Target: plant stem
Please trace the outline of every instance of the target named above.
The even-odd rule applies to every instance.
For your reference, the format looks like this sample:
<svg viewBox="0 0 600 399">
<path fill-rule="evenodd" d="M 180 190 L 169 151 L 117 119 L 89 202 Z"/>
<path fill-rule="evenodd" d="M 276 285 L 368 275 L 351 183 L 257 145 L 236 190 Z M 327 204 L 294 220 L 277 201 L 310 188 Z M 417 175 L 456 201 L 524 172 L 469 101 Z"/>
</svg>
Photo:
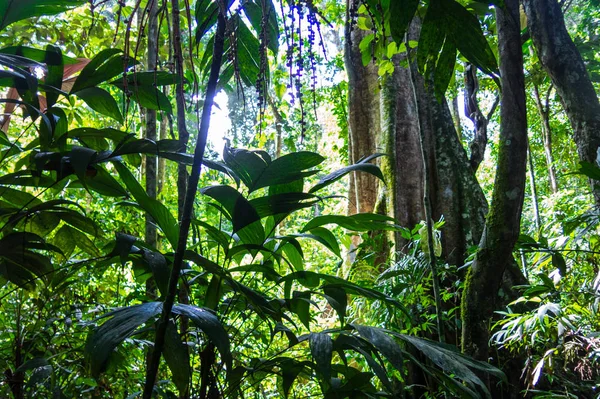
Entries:
<svg viewBox="0 0 600 399">
<path fill-rule="evenodd" d="M 445 342 L 439 278 L 437 268 L 437 261 L 435 253 L 433 230 L 432 210 L 430 194 L 430 181 L 428 160 L 428 156 L 422 123 L 420 108 L 420 104 L 416 89 L 416 78 L 414 68 L 412 67 L 411 54 L 408 37 L 408 32 L 405 37 L 405 41 L 407 53 L 408 68 L 412 87 L 413 99 L 417 111 L 418 121 L 417 128 L 419 133 L 421 154 L 423 163 L 423 205 L 425 215 L 428 245 L 428 252 L 429 264 L 432 275 L 433 290 L 436 310 L 436 320 L 438 332 L 438 341 Z"/>
<path fill-rule="evenodd" d="M 157 328 L 152 359 L 147 371 L 143 399 L 150 399 L 156 378 L 164 345 L 166 329 L 177 292 L 179 277 L 185 251 L 192 217 L 194 200 L 197 190 L 210 122 L 210 118 L 222 61 L 224 48 L 224 37 L 226 24 L 225 13 L 225 7 L 221 5 L 217 22 L 217 30 L 215 36 L 211 69 L 207 85 L 205 100 L 202 113 L 199 133 L 195 149 L 191 175 L 188 182 L 181 220 L 180 232 L 170 277 L 167 293 L 164 300 L 162 313 Z M 173 7 L 177 6 L 177 0 L 173 0 Z"/>
</svg>

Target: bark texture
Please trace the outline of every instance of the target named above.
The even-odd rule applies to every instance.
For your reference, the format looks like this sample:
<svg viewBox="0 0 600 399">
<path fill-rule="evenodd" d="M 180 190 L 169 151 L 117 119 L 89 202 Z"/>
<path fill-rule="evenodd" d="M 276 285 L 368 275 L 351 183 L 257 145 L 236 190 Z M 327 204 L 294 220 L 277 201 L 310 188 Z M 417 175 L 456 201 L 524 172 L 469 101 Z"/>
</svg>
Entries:
<svg viewBox="0 0 600 399">
<path fill-rule="evenodd" d="M 377 153 L 377 139 L 380 135 L 379 104 L 379 95 L 377 67 L 371 63 L 367 67 L 363 65 L 359 45 L 361 41 L 368 32 L 362 31 L 352 25 L 349 17 L 346 25 L 345 60 L 349 83 L 348 107 L 349 155 L 350 164 L 357 163 L 361 158 Z M 378 179 L 368 173 L 351 173 L 348 214 L 367 212 L 373 212 L 378 198 Z M 348 10 L 358 9 L 360 0 L 348 0 Z"/>
<path fill-rule="evenodd" d="M 158 0 L 149 1 L 148 8 L 148 39 L 147 70 L 155 73 L 157 69 L 158 47 L 157 39 L 158 37 Z M 146 155 L 146 171 L 145 176 L 146 180 L 145 184 L 146 192 L 150 198 L 156 198 L 157 192 L 157 157 L 153 155 Z M 145 118 L 146 129 L 145 130 L 145 137 L 150 140 L 157 141 L 157 111 L 147 107 Z M 152 247 L 156 247 L 157 241 L 157 229 L 155 224 L 150 216 L 146 213 L 145 232 L 145 237 L 146 243 Z"/>
<path fill-rule="evenodd" d="M 470 166 L 468 158 L 456 131 L 450 110 L 446 101 L 438 102 L 434 94 L 421 76 L 415 76 L 415 93 L 418 101 L 421 105 L 418 109 L 413 99 L 409 69 L 401 66 L 402 58 L 397 56 L 394 73 L 386 79 L 382 92 L 382 121 L 383 137 L 387 138 L 386 152 L 393 155 L 390 175 L 393 177 L 393 205 L 394 215 L 402 226 L 411 228 L 424 219 L 423 196 L 423 162 L 420 149 L 419 136 L 419 120 L 420 120 L 430 174 L 430 187 L 432 210 L 432 217 L 436 221 L 443 217 L 446 223 L 442 230 L 442 259 L 451 264 L 462 265 L 469 246 L 478 242 L 482 232 L 487 208 L 485 197 Z M 417 35 L 419 27 L 416 22 L 411 29 L 411 34 Z M 397 245 L 400 250 L 403 242 L 401 238 L 397 238 Z"/>
<path fill-rule="evenodd" d="M 529 30 L 540 61 L 542 65 L 550 77 L 561 99 L 572 126 L 574 138 L 580 159 L 597 165 L 598 149 L 600 145 L 600 104 L 582 58 L 571 38 L 566 28 L 560 5 L 556 0 L 523 0 Z M 596 205 L 600 205 L 600 183 L 596 181 L 590 181 Z"/>
<path fill-rule="evenodd" d="M 527 148 L 527 124 L 522 52 L 520 41 L 519 8 L 519 0 L 505 0 L 505 8 L 496 7 L 496 13 L 501 79 L 502 83 L 500 136 L 498 160 L 492 202 L 476 259 L 467 277 L 463 296 L 462 313 L 462 343 L 464 352 L 480 360 L 488 361 L 489 322 L 495 308 L 499 288 L 502 284 L 502 276 L 513 260 L 512 251 L 519 235 L 526 176 Z"/>
</svg>

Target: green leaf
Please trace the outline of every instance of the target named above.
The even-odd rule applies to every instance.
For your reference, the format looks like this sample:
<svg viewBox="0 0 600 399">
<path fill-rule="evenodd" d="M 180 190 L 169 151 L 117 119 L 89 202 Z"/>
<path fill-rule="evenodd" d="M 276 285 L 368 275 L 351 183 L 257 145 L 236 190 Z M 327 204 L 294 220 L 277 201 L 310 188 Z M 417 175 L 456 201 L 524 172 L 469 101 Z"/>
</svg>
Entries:
<svg viewBox="0 0 600 399">
<path fill-rule="evenodd" d="M 92 332 L 88 339 L 85 350 L 91 369 L 92 375 L 96 377 L 105 369 L 110 356 L 114 349 L 124 340 L 132 335 L 138 327 L 145 323 L 150 319 L 158 315 L 162 310 L 162 302 L 151 302 L 117 309 L 100 317 L 109 319 Z"/>
<path fill-rule="evenodd" d="M 149 197 L 145 191 L 126 166 L 119 162 L 113 162 L 115 168 L 132 195 L 138 203 L 154 220 L 160 228 L 173 248 L 177 247 L 179 232 L 178 223 L 164 204 L 157 200 Z"/>
<path fill-rule="evenodd" d="M 362 213 L 349 216 L 337 215 L 324 215 L 315 217 L 303 227 L 302 232 L 309 231 L 317 227 L 329 224 L 336 224 L 341 227 L 353 231 L 358 231 L 362 232 L 378 230 L 391 231 L 401 230 L 403 228 L 394 224 L 395 219 L 384 215 L 369 213 Z"/>
<path fill-rule="evenodd" d="M 347 294 L 345 290 L 340 286 L 336 286 L 327 284 L 323 288 L 324 296 L 332 308 L 335 309 L 338 314 L 341 324 L 343 325 L 346 314 L 347 302 Z"/>
<path fill-rule="evenodd" d="M 497 377 L 502 380 L 506 380 L 504 373 L 500 370 L 484 362 L 478 361 L 460 353 L 449 349 L 436 342 L 393 332 L 388 330 L 383 330 L 387 333 L 395 336 L 411 344 L 445 372 L 454 375 L 473 387 L 478 387 L 487 397 L 491 397 L 486 385 L 471 369 L 484 372 Z"/>
<path fill-rule="evenodd" d="M 552 255 L 552 264 L 559 270 L 561 277 L 566 277 L 567 269 L 566 262 L 563 256 L 558 252 L 553 252 Z"/>
<path fill-rule="evenodd" d="M 196 43 L 200 43 L 200 41 L 204 36 L 209 29 L 216 23 L 219 11 L 217 2 L 212 0 L 200 0 L 196 2 L 195 16 L 197 25 L 195 37 Z"/>
<path fill-rule="evenodd" d="M 403 353 L 399 345 L 387 334 L 380 329 L 361 325 L 351 324 L 357 330 L 361 337 L 373 345 L 399 372 L 404 372 Z"/>
<path fill-rule="evenodd" d="M 86 173 L 85 177 L 81 183 L 84 186 L 100 194 L 105 196 L 120 197 L 127 196 L 128 193 L 106 169 L 98 165 L 95 165 L 93 170 L 90 174 Z"/>
<path fill-rule="evenodd" d="M 437 100 L 441 103 L 443 99 L 450 82 L 454 75 L 454 69 L 456 61 L 456 46 L 453 41 L 448 37 L 446 37 L 441 53 L 437 61 L 434 74 L 434 89 Z"/>
<path fill-rule="evenodd" d="M 48 45 L 46 49 L 46 52 L 44 60 L 47 68 L 47 73 L 45 79 L 45 84 L 60 90 L 62 86 L 63 78 L 63 73 L 64 67 L 62 53 L 59 47 Z M 46 90 L 47 108 L 52 108 L 58 99 L 58 93 L 51 90 Z"/>
<path fill-rule="evenodd" d="M 172 114 L 172 105 L 168 97 L 158 88 L 154 86 L 154 83 L 149 83 L 142 85 L 141 83 L 135 84 L 133 82 L 128 84 L 127 91 L 131 93 L 131 98 L 143 107 L 155 110 L 163 111 Z M 122 79 L 111 82 L 111 83 L 125 92 L 125 88 Z M 149 80 L 149 77 L 144 77 L 143 81 Z M 128 79 L 132 75 L 127 75 Z"/>
<path fill-rule="evenodd" d="M 40 63 L 46 63 L 47 50 L 42 50 L 21 45 L 13 46 L 7 47 L 0 49 L 1 54 L 17 55 Z M 75 64 L 79 62 L 76 58 L 69 57 L 62 54 L 61 56 L 63 65 L 71 65 Z"/>
<path fill-rule="evenodd" d="M 84 101 L 85 101 L 88 106 L 94 110 L 102 114 L 110 117 L 122 123 L 123 119 L 118 105 L 115 99 L 106 90 L 96 87 L 91 87 L 83 89 L 76 92 L 76 95 Z"/>
<path fill-rule="evenodd" d="M 249 201 L 249 203 L 258 214 L 261 219 L 268 216 L 278 215 L 282 215 L 282 218 L 297 210 L 310 207 L 319 202 L 321 199 L 315 195 L 304 193 L 287 193 L 283 194 L 271 195 L 255 198 Z"/>
<path fill-rule="evenodd" d="M 448 28 L 448 33 L 452 38 L 458 50 L 462 55 L 488 75 L 495 76 L 499 74 L 498 65 L 495 56 L 488 43 L 477 17 L 464 8 L 465 7 L 455 0 L 437 0 L 443 3 L 442 11 Z"/>
<path fill-rule="evenodd" d="M 272 0 L 269 0 L 257 2 L 256 0 L 249 0 L 242 5 L 245 14 L 256 33 L 260 36 L 265 28 L 266 29 L 267 47 L 277 56 L 279 45 L 279 29 L 277 21 L 277 14 L 274 6 Z M 267 21 L 263 28 L 263 20 Z"/>
<path fill-rule="evenodd" d="M 597 166 L 589 162 L 585 161 L 580 161 L 579 164 L 579 168 L 577 172 L 578 174 L 582 174 L 593 180 L 600 180 L 600 168 Z"/>
<path fill-rule="evenodd" d="M 432 0 L 429 4 L 426 15 L 423 21 L 418 43 L 417 60 L 419 71 L 423 74 L 430 66 L 434 67 L 443 45 L 447 27 L 446 18 L 442 4 L 446 0 Z"/>
<path fill-rule="evenodd" d="M 224 149 L 223 156 L 225 163 L 240 179 L 251 191 L 254 187 L 254 182 L 258 180 L 268 165 L 267 161 L 271 162 L 258 155 L 255 151 L 251 151 L 244 149 L 240 149 L 232 148 L 227 144 Z"/>
<path fill-rule="evenodd" d="M 301 237 L 310 238 L 322 244 L 333 253 L 337 256 L 341 258 L 341 253 L 338 241 L 335 237 L 330 231 L 325 228 L 321 227 L 317 227 L 310 230 L 310 234 L 294 234 L 293 236 L 297 237 Z"/>
<path fill-rule="evenodd" d="M 74 7 L 85 4 L 86 0 L 0 0 L 0 31 L 15 22 L 25 19 L 33 17 L 56 15 Z"/>
<path fill-rule="evenodd" d="M 317 366 L 317 370 L 321 372 L 326 382 L 330 381 L 331 375 L 331 366 L 333 347 L 333 342 L 330 336 L 325 333 L 310 333 L 309 340 L 311 354 Z"/>
<path fill-rule="evenodd" d="M 172 313 L 179 314 L 188 317 L 195 325 L 205 333 L 211 342 L 215 344 L 221 355 L 222 360 L 225 362 L 227 371 L 232 370 L 232 356 L 230 350 L 230 344 L 228 335 L 222 324 L 214 314 L 207 310 L 190 305 L 180 304 L 173 305 Z"/>
<path fill-rule="evenodd" d="M 251 192 L 260 188 L 264 187 L 290 183 L 315 174 L 318 171 L 305 171 L 322 163 L 325 159 L 320 155 L 312 152 L 304 151 L 287 154 L 277 159 L 265 167 L 254 181 L 253 179 L 251 187 L 249 186 Z"/>
<path fill-rule="evenodd" d="M 309 190 L 310 193 L 315 192 L 333 183 L 341 178 L 351 172 L 358 171 L 369 173 L 379 178 L 383 182 L 385 183 L 384 178 L 378 166 L 367 162 L 373 159 L 385 155 L 377 153 L 360 161 L 353 165 L 348 166 L 331 173 L 321 178 L 318 183 Z"/>
<path fill-rule="evenodd" d="M 394 0 L 390 2 L 389 9 L 389 14 L 391 35 L 394 41 L 399 45 L 404 42 L 404 36 L 418 8 L 420 1 L 418 0 Z"/>
<path fill-rule="evenodd" d="M 169 280 L 171 269 L 168 264 L 166 258 L 159 252 L 152 251 L 147 249 L 142 249 L 142 259 L 152 272 L 157 287 L 163 296 L 167 294 Z"/>
<path fill-rule="evenodd" d="M 261 217 L 249 201 L 244 198 L 241 193 L 229 186 L 220 185 L 203 188 L 201 193 L 215 199 L 228 213 L 228 215 L 233 224 L 233 233 L 239 232 L 246 227 L 250 226 L 250 230 L 245 231 L 256 235 L 256 243 L 262 243 L 264 240 L 264 230 L 259 222 Z"/>
<path fill-rule="evenodd" d="M 173 378 L 173 382 L 182 396 L 187 392 L 190 380 L 190 359 L 187 346 L 183 343 L 175 325 L 172 321 L 169 321 L 166 331 L 163 355 L 168 366 L 171 371 Z"/>
<path fill-rule="evenodd" d="M 135 60 L 130 60 L 127 64 L 124 60 L 123 56 L 118 55 L 123 51 L 118 49 L 110 48 L 103 50 L 94 57 L 82 70 L 76 80 L 70 92 L 72 95 L 83 89 L 96 86 L 101 83 L 106 82 L 122 73 L 128 68 L 136 64 Z"/>
</svg>

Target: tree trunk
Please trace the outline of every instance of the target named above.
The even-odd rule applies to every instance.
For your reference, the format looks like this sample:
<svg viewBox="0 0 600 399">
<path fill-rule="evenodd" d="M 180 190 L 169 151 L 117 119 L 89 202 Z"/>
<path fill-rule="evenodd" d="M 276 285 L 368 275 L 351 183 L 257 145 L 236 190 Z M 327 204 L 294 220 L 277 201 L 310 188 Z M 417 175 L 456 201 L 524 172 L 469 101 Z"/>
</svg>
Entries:
<svg viewBox="0 0 600 399">
<path fill-rule="evenodd" d="M 504 0 L 505 7 L 496 7 L 496 15 L 502 88 L 501 101 L 501 117 L 498 162 L 491 205 L 478 253 L 465 283 L 462 308 L 462 338 L 463 351 L 479 360 L 488 361 L 489 322 L 495 308 L 498 291 L 502 283 L 502 276 L 513 261 L 512 252 L 520 231 L 520 221 L 525 189 L 527 153 L 527 123 L 522 52 L 520 38 L 519 0 Z"/>
<path fill-rule="evenodd" d="M 158 0 L 153 0 L 148 5 L 148 40 L 147 63 L 147 70 L 155 73 L 157 69 L 158 49 Z M 157 192 L 157 157 L 153 155 L 146 155 L 146 161 L 145 186 L 147 194 L 151 198 L 156 198 Z M 145 127 L 146 125 L 145 135 L 147 139 L 157 141 L 157 115 L 156 110 L 147 108 L 145 114 Z M 157 231 L 156 226 L 150 215 L 146 214 L 145 231 L 145 240 L 148 245 L 155 248 L 157 244 Z"/>
<path fill-rule="evenodd" d="M 552 133 L 550 124 L 549 105 L 549 96 L 552 89 L 552 85 L 547 91 L 545 105 L 543 103 L 540 95 L 538 86 L 535 84 L 533 85 L 534 91 L 534 96 L 540 119 L 542 123 L 542 132 L 545 156 L 548 172 L 550 188 L 553 194 L 558 193 L 558 187 L 556 173 L 552 151 Z"/>
<path fill-rule="evenodd" d="M 542 65 L 550 77 L 561 99 L 572 126 L 580 160 L 597 165 L 598 149 L 600 145 L 600 104 L 582 58 L 571 38 L 566 28 L 563 15 L 560 6 L 556 0 L 523 0 L 529 30 L 539 58 Z M 600 205 L 600 182 L 589 180 L 596 205 Z"/>
<path fill-rule="evenodd" d="M 350 14 L 362 3 L 358 0 L 347 0 L 348 15 L 346 24 L 345 61 L 350 90 L 349 89 L 348 102 L 349 160 L 352 165 L 364 157 L 374 154 L 377 150 L 377 139 L 380 134 L 379 107 L 379 95 L 377 67 L 371 63 L 367 67 L 363 65 L 359 44 L 367 33 L 352 25 Z M 349 193 L 349 214 L 368 212 L 372 212 L 375 208 L 378 196 L 378 185 L 377 178 L 369 174 L 357 172 L 350 175 L 351 182 L 350 186 L 354 191 Z"/>
<path fill-rule="evenodd" d="M 470 150 L 471 152 L 469 161 L 472 168 L 475 173 L 484 158 L 488 140 L 488 127 L 491 116 L 492 117 L 498 103 L 498 96 L 495 100 L 487 117 L 483 113 L 479 105 L 477 94 L 479 87 L 479 83 L 477 75 L 477 70 L 475 66 L 469 63 L 465 68 L 465 91 L 464 89 L 465 115 L 474 123 L 474 137 L 470 144 Z"/>
</svg>

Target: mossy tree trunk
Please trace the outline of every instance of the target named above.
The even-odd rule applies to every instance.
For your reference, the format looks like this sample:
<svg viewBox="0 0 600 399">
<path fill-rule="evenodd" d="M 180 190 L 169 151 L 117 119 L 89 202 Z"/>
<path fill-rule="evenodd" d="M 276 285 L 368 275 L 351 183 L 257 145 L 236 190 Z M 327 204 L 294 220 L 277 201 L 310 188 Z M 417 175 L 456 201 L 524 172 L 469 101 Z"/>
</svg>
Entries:
<svg viewBox="0 0 600 399">
<path fill-rule="evenodd" d="M 496 301 L 503 275 L 513 261 L 512 252 L 519 235 L 521 214 L 523 204 L 526 175 L 527 149 L 527 120 L 522 52 L 520 39 L 519 8 L 519 0 L 504 0 L 505 7 L 496 7 L 496 14 L 502 90 L 501 99 L 501 117 L 498 161 L 492 200 L 478 254 L 468 275 L 463 295 L 462 312 L 462 343 L 464 352 L 480 360 L 488 361 L 489 323 L 495 309 Z"/>
<path fill-rule="evenodd" d="M 523 0 L 529 30 L 541 64 L 550 77 L 556 89 L 562 100 L 563 105 L 573 128 L 573 134 L 580 160 L 589 162 L 595 165 L 600 145 L 600 104 L 582 58 L 571 38 L 566 28 L 561 7 L 556 0 Z M 600 205 L 600 183 L 596 181 L 590 181 L 596 205 Z"/>
<path fill-rule="evenodd" d="M 383 85 L 381 99 L 383 137 L 387 140 L 386 152 L 392 155 L 389 176 L 393 177 L 393 204 L 390 208 L 401 225 L 411 228 L 424 219 L 423 200 L 423 164 L 419 141 L 419 122 L 424 135 L 425 152 L 428 156 L 427 164 L 430 171 L 430 188 L 433 218 L 438 221 L 442 216 L 446 222 L 442 230 L 442 258 L 450 264 L 463 265 L 468 246 L 478 242 L 482 231 L 487 210 L 487 202 L 470 166 L 468 157 L 459 139 L 447 101 L 438 101 L 422 76 L 417 76 L 415 82 L 416 97 L 420 105 L 418 111 L 413 99 L 411 77 L 402 54 L 394 58 L 395 68 L 391 76 L 387 77 Z M 418 40 L 419 21 L 414 21 L 411 28 L 411 40 Z M 398 239 L 397 244 L 400 250 L 403 242 Z"/>
</svg>

